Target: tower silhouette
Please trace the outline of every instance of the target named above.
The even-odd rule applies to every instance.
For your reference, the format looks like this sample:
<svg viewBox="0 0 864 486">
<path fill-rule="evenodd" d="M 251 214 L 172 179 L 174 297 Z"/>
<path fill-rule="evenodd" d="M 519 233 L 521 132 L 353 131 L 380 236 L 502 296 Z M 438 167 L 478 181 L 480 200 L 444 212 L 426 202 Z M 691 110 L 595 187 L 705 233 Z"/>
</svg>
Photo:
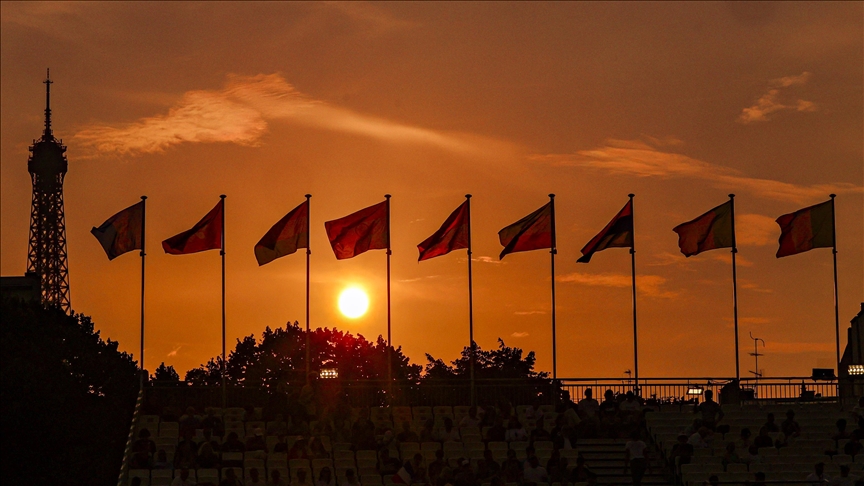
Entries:
<svg viewBox="0 0 864 486">
<path fill-rule="evenodd" d="M 45 81 L 46 90 L 45 126 L 41 137 L 29 147 L 28 170 L 31 176 L 32 186 L 32 202 L 27 271 L 37 274 L 40 279 L 41 300 L 44 305 L 58 307 L 66 312 L 70 311 L 69 285 L 63 191 L 63 184 L 68 165 L 65 153 L 67 148 L 60 139 L 54 137 L 51 127 L 50 88 L 50 69 Z"/>
</svg>

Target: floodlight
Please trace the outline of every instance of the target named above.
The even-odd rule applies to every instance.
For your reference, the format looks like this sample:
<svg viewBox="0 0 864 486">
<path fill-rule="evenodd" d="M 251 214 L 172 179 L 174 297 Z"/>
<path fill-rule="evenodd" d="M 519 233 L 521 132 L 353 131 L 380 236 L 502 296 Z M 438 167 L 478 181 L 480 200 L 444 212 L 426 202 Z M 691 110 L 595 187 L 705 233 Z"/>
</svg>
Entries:
<svg viewBox="0 0 864 486">
<path fill-rule="evenodd" d="M 702 395 L 704 391 L 702 387 L 698 385 L 693 385 L 689 386 L 687 391 L 687 395 L 696 395 L 694 396 Z"/>
<path fill-rule="evenodd" d="M 338 370 L 334 368 L 324 368 L 319 371 L 319 378 L 324 379 L 333 379 L 338 378 Z"/>
<path fill-rule="evenodd" d="M 864 365 L 860 364 L 852 364 L 848 366 L 848 374 L 854 376 L 859 376 L 864 375 Z"/>
</svg>

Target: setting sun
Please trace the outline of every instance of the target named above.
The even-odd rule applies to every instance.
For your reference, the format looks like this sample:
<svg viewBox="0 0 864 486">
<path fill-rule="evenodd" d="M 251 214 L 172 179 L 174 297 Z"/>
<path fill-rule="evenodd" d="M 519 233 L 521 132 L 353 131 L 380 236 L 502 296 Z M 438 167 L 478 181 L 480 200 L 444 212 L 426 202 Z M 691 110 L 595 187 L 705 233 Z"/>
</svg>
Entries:
<svg viewBox="0 0 864 486">
<path fill-rule="evenodd" d="M 339 297 L 338 304 L 340 311 L 347 317 L 353 319 L 363 316 L 367 311 L 369 304 L 369 299 L 364 290 L 356 287 L 351 287 L 342 291 Z"/>
</svg>

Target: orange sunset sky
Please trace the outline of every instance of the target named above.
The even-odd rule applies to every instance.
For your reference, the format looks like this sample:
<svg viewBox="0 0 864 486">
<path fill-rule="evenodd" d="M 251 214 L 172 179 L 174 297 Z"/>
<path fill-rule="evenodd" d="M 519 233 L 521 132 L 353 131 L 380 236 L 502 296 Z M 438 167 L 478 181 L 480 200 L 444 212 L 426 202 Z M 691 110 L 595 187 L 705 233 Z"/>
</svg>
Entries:
<svg viewBox="0 0 864 486">
<path fill-rule="evenodd" d="M 2 213 L 2 275 L 22 275 L 26 267 L 31 185 L 27 168 L 28 145 L 42 132 L 45 68 L 51 68 L 53 129 L 69 148 L 65 196 L 72 307 L 93 317 L 103 335 L 138 355 L 140 259 L 132 252 L 110 263 L 89 229 L 147 194 L 147 369 L 163 361 L 183 372 L 220 353 L 220 262 L 217 250 L 182 257 L 163 254 L 158 242 L 192 226 L 227 193 L 227 322 L 229 349 L 237 338 L 304 318 L 305 260 L 301 252 L 258 268 L 252 245 L 282 216 L 312 193 L 312 327 L 336 327 L 371 338 L 386 333 L 385 254 L 380 250 L 337 262 L 326 239 L 322 224 L 392 196 L 392 339 L 415 363 L 425 363 L 424 353 L 452 360 L 468 342 L 466 252 L 462 250 L 418 264 L 416 244 L 432 234 L 467 193 L 472 193 L 476 340 L 482 348 L 496 347 L 496 339 L 537 353 L 538 369 L 551 370 L 549 252 L 515 253 L 499 262 L 498 230 L 538 208 L 556 192 L 559 377 L 620 377 L 633 366 L 629 252 L 623 248 L 597 253 L 589 264 L 576 264 L 580 248 L 635 194 L 640 376 L 735 376 L 730 251 L 717 250 L 684 259 L 671 229 L 736 195 L 742 375 L 753 368 L 749 331 L 768 342 L 759 366 L 772 376 L 809 375 L 812 367 L 834 367 L 835 345 L 831 250 L 824 248 L 777 260 L 778 216 L 836 196 L 841 340 L 864 295 L 864 100 L 864 5 L 860 3 L 260 3 L 4 2 L 0 5 Z M 354 283 L 370 292 L 370 312 L 352 321 L 337 312 L 338 292 Z"/>
</svg>

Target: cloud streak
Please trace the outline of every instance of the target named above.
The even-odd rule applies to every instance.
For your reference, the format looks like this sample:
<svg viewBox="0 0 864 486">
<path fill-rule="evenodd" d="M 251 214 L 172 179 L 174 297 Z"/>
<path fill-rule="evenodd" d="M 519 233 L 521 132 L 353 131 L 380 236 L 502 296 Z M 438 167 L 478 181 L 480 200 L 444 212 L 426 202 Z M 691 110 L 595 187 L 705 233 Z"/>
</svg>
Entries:
<svg viewBox="0 0 864 486">
<path fill-rule="evenodd" d="M 792 99 L 785 95 L 788 87 L 806 85 L 812 75 L 808 71 L 798 75 L 788 76 L 772 80 L 769 84 L 769 89 L 751 106 L 743 109 L 737 120 L 739 123 L 746 124 L 757 122 L 765 122 L 770 119 L 768 115 L 781 111 L 810 112 L 817 111 L 817 107 L 813 102 L 800 99 Z"/>
<path fill-rule="evenodd" d="M 709 181 L 716 187 L 726 189 L 742 190 L 759 197 L 802 204 L 823 198 L 830 193 L 862 193 L 862 187 L 847 183 L 800 185 L 773 180 L 748 177 L 735 170 L 696 159 L 683 154 L 665 151 L 639 140 L 622 140 L 610 139 L 602 146 L 594 149 L 578 151 L 572 154 L 535 154 L 529 156 L 529 160 L 554 166 L 579 167 L 601 171 L 614 175 L 622 175 L 646 178 L 684 178 Z"/>
<path fill-rule="evenodd" d="M 185 143 L 231 143 L 247 146 L 257 146 L 273 121 L 282 121 L 347 134 L 364 136 L 384 142 L 428 145 L 453 152 L 479 154 L 485 149 L 465 135 L 449 134 L 403 124 L 364 114 L 316 100 L 298 91 L 279 74 L 261 74 L 254 76 L 230 75 L 223 89 L 189 91 L 165 114 L 146 117 L 131 123 L 116 125 L 97 124 L 84 127 L 75 134 L 76 142 L 97 152 L 130 155 L 162 152 L 174 146 Z"/>
<path fill-rule="evenodd" d="M 631 275 L 606 273 L 600 274 L 590 274 L 578 272 L 572 273 L 559 276 L 555 280 L 564 283 L 574 283 L 591 286 L 622 288 L 626 288 L 632 285 Z M 677 292 L 665 290 L 663 287 L 666 282 L 666 278 L 656 275 L 637 275 L 637 289 L 642 295 L 651 297 L 662 298 L 673 298 L 677 296 Z"/>
</svg>

